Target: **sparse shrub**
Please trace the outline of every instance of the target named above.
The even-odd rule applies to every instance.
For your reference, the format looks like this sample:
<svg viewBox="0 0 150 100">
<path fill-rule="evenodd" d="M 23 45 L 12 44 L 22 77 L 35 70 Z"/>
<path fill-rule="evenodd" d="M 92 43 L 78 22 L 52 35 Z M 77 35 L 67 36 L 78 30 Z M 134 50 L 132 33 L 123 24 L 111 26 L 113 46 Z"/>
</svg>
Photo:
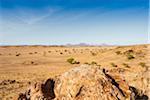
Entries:
<svg viewBox="0 0 150 100">
<path fill-rule="evenodd" d="M 97 54 L 93 52 L 91 52 L 92 56 L 96 56 Z"/>
<path fill-rule="evenodd" d="M 91 65 L 87 62 L 83 63 L 89 65 Z"/>
<path fill-rule="evenodd" d="M 117 67 L 117 65 L 113 63 L 110 63 L 112 67 Z"/>
<path fill-rule="evenodd" d="M 22 54 L 19 53 L 17 54 L 16 55 L 16 56 L 20 56 Z"/>
<path fill-rule="evenodd" d="M 74 61 L 73 64 L 80 64 L 80 62 L 78 61 Z"/>
<path fill-rule="evenodd" d="M 135 52 L 134 51 L 132 49 L 128 50 L 122 53 L 125 54 L 128 60 L 134 59 L 135 58 L 133 54 Z"/>
<path fill-rule="evenodd" d="M 33 52 L 36 54 L 37 54 L 37 52 Z"/>
<path fill-rule="evenodd" d="M 130 53 L 132 53 L 135 52 L 131 49 L 127 51 Z"/>
<path fill-rule="evenodd" d="M 32 61 L 31 60 L 31 64 L 36 65 L 38 65 L 36 62 Z"/>
<path fill-rule="evenodd" d="M 67 50 L 63 50 L 66 52 L 67 52 Z"/>
<path fill-rule="evenodd" d="M 129 60 L 130 60 L 135 58 L 133 55 L 129 54 L 127 56 L 128 61 Z"/>
<path fill-rule="evenodd" d="M 146 63 L 142 62 L 140 62 L 139 65 L 143 67 L 146 67 Z"/>
<path fill-rule="evenodd" d="M 117 46 L 116 49 L 123 48 L 121 46 Z"/>
<path fill-rule="evenodd" d="M 124 63 L 122 65 L 127 68 L 131 68 L 130 67 L 128 64 Z"/>
<path fill-rule="evenodd" d="M 85 62 L 84 64 L 91 65 L 93 65 L 102 66 L 98 64 L 94 61 L 90 62 L 92 63 Z"/>
<path fill-rule="evenodd" d="M 68 58 L 67 61 L 68 63 L 73 64 L 74 58 Z"/>
<path fill-rule="evenodd" d="M 91 65 L 97 65 L 97 64 L 94 60 L 93 62 L 92 60 Z"/>
<path fill-rule="evenodd" d="M 71 64 L 80 64 L 80 62 L 75 60 L 74 58 L 71 58 L 67 59 L 67 62 Z"/>
<path fill-rule="evenodd" d="M 30 52 L 29 54 L 31 55 L 34 54 Z"/>
<path fill-rule="evenodd" d="M 137 81 L 136 77 L 134 80 L 133 78 L 133 81 Z"/>
<path fill-rule="evenodd" d="M 115 53 L 118 55 L 122 54 L 121 53 L 121 51 L 116 51 Z"/>
<path fill-rule="evenodd" d="M 48 51 L 48 53 L 51 53 L 51 51 Z"/>
<path fill-rule="evenodd" d="M 98 64 L 96 65 L 100 67 L 102 65 Z"/>
<path fill-rule="evenodd" d="M 131 49 L 126 51 L 123 53 L 127 55 L 129 54 L 133 54 L 135 52 Z"/>
<path fill-rule="evenodd" d="M 64 53 L 60 52 L 61 55 Z"/>
<path fill-rule="evenodd" d="M 32 62 L 31 60 L 31 64 L 34 64 L 33 60 Z"/>
</svg>

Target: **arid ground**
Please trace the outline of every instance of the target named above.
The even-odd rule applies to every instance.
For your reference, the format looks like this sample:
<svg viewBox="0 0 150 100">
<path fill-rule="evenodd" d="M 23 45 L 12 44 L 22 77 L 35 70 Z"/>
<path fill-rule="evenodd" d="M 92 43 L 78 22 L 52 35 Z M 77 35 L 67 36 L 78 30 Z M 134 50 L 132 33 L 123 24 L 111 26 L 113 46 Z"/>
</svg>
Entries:
<svg viewBox="0 0 150 100">
<path fill-rule="evenodd" d="M 125 78 L 129 85 L 134 87 L 138 89 L 147 96 L 150 88 L 149 84 L 149 80 L 150 52 L 148 52 L 150 49 L 150 45 L 135 45 L 133 46 L 120 46 L 98 47 L 61 47 L 39 46 L 1 46 L 0 49 L 0 100 L 6 99 L 10 100 L 16 98 L 20 92 L 24 91 L 30 84 L 34 84 L 36 82 L 42 81 L 47 79 L 51 77 L 54 77 L 63 73 L 74 67 L 78 66 L 82 64 L 95 64 L 99 66 L 108 70 L 113 70 L 114 69 L 118 70 L 121 74 L 123 74 Z M 67 61 L 67 60 L 72 58 L 73 62 Z M 115 70 L 114 73 L 115 75 Z"/>
</svg>

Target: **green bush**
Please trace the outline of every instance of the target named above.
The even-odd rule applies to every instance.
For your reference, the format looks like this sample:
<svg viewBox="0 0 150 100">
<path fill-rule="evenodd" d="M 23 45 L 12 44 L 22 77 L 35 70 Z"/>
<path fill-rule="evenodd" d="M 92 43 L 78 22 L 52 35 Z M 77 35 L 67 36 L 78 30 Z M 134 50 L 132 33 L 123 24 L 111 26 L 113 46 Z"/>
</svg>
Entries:
<svg viewBox="0 0 150 100">
<path fill-rule="evenodd" d="M 127 56 L 128 61 L 129 60 L 130 60 L 135 58 L 133 55 L 129 54 Z"/>
<path fill-rule="evenodd" d="M 73 64 L 74 60 L 74 58 L 68 58 L 67 61 L 68 63 Z"/>
<path fill-rule="evenodd" d="M 67 62 L 71 64 L 80 64 L 80 62 L 79 61 L 75 61 L 75 59 L 74 58 L 71 58 L 67 59 Z"/>
</svg>

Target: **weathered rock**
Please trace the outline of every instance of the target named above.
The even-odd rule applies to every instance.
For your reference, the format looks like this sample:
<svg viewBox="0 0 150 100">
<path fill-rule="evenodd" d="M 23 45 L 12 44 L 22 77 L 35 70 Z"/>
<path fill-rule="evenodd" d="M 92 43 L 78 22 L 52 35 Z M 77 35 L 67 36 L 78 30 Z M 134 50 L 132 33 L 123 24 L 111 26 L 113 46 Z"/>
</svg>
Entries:
<svg viewBox="0 0 150 100">
<path fill-rule="evenodd" d="M 130 98 L 131 92 L 129 89 L 129 87 L 125 81 L 124 82 L 120 88 L 120 86 L 112 77 L 107 74 L 106 73 L 104 69 L 99 69 L 101 68 L 97 66 L 93 66 L 83 65 L 79 67 L 77 67 L 63 74 L 57 78 L 56 77 L 56 82 L 54 92 L 55 90 L 56 99 L 62 100 L 63 99 L 68 100 L 72 99 L 79 100 L 85 99 L 86 100 L 113 100 L 119 99 L 123 100 L 128 98 L 129 100 Z M 124 81 L 123 80 L 120 76 L 120 81 Z M 118 79 L 119 81 L 119 76 Z M 126 87 L 125 89 L 123 88 Z"/>
<path fill-rule="evenodd" d="M 23 100 L 22 99 L 21 97 L 27 98 L 25 100 L 29 99 L 34 100 L 52 100 L 50 99 L 59 100 L 129 100 L 132 98 L 134 98 L 134 94 L 133 91 L 130 91 L 129 87 L 125 80 L 124 81 L 123 77 L 117 76 L 117 81 L 106 72 L 105 69 L 102 69 L 98 66 L 81 65 L 81 66 L 74 68 L 71 70 L 61 75 L 56 77 L 56 79 L 52 80 L 53 79 L 49 79 L 43 84 L 36 84 L 34 87 L 30 88 L 29 89 L 26 93 L 22 94 L 19 99 Z"/>
</svg>

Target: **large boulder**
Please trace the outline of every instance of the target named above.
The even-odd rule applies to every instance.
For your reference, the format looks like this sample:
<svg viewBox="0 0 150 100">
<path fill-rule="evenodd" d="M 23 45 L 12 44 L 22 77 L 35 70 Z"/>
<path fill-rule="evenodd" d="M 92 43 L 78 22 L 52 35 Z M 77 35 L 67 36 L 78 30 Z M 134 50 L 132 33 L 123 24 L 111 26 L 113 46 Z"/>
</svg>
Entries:
<svg viewBox="0 0 150 100">
<path fill-rule="evenodd" d="M 134 99 L 134 92 L 130 90 L 128 85 L 122 76 L 117 76 L 117 80 L 116 82 L 115 78 L 110 76 L 105 69 L 102 69 L 98 66 L 88 65 L 82 65 L 78 67 L 76 67 L 61 75 L 56 77 L 55 79 L 49 79 L 43 84 L 44 83 L 37 84 L 28 89 L 25 93 L 21 94 L 20 93 L 19 99 L 21 100 L 25 99 L 26 100 L 28 99 L 33 100 L 52 100 L 50 99 L 59 100 L 127 100 Z"/>
</svg>

